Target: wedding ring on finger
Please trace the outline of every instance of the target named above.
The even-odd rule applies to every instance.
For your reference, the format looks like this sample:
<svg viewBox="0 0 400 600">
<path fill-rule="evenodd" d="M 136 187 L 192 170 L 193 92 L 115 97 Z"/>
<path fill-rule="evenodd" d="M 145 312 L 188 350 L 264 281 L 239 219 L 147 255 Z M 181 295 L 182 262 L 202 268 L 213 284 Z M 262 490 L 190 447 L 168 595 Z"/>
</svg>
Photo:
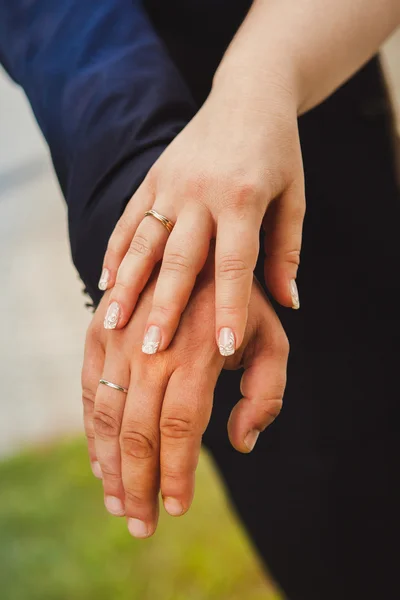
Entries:
<svg viewBox="0 0 400 600">
<path fill-rule="evenodd" d="M 174 225 L 174 223 L 169 219 L 155 210 L 153 209 L 149 209 L 151 210 L 146 211 L 144 215 L 145 217 L 147 216 L 151 216 L 158 220 L 165 228 L 168 232 L 169 233 L 171 233 L 173 229 Z"/>
<path fill-rule="evenodd" d="M 126 395 L 128 392 L 128 388 L 127 388 L 111 382 L 105 379 L 100 379 L 98 384 L 102 384 L 121 392 L 125 393 Z"/>
</svg>

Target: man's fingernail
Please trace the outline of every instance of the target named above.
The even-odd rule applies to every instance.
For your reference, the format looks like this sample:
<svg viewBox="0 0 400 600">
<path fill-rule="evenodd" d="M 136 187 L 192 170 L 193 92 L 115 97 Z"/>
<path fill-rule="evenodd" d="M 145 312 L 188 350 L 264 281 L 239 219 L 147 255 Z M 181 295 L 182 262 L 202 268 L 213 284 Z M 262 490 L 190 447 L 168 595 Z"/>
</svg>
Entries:
<svg viewBox="0 0 400 600">
<path fill-rule="evenodd" d="M 228 327 L 223 327 L 220 331 L 219 336 L 218 343 L 220 354 L 225 357 L 233 355 L 235 352 L 235 337 L 232 329 Z"/>
<path fill-rule="evenodd" d="M 150 326 L 147 331 L 144 337 L 142 348 L 143 353 L 150 355 L 155 354 L 158 350 L 161 340 L 161 332 L 159 326 Z"/>
<path fill-rule="evenodd" d="M 117 325 L 119 319 L 120 313 L 120 307 L 118 303 L 114 301 L 109 305 L 104 321 L 104 329 L 115 329 Z"/>
<path fill-rule="evenodd" d="M 297 285 L 295 279 L 290 280 L 290 291 L 292 302 L 292 308 L 296 310 L 300 308 L 300 303 L 298 290 Z"/>
<path fill-rule="evenodd" d="M 258 438 L 260 433 L 258 430 L 254 429 L 250 431 L 249 431 L 246 436 L 244 440 L 244 443 L 250 452 L 253 450 Z"/>
<path fill-rule="evenodd" d="M 134 518 L 128 518 L 128 529 L 130 533 L 133 537 L 139 538 L 143 538 L 148 537 L 149 533 L 146 523 L 138 519 Z"/>
<path fill-rule="evenodd" d="M 102 273 L 99 281 L 98 286 L 101 291 L 103 291 L 107 290 L 110 274 L 109 270 L 106 268 L 102 269 Z"/>
<path fill-rule="evenodd" d="M 166 497 L 163 499 L 165 510 L 172 516 L 180 516 L 184 511 L 182 504 L 176 499 L 171 497 Z"/>
<path fill-rule="evenodd" d="M 125 514 L 125 510 L 123 505 L 120 499 L 116 497 L 112 496 L 106 496 L 105 499 L 105 504 L 107 511 L 111 514 L 115 516 L 124 516 Z"/>
<path fill-rule="evenodd" d="M 95 461 L 91 463 L 91 465 L 92 471 L 95 477 L 99 479 L 101 479 L 103 478 L 102 471 L 100 465 L 98 461 Z"/>
</svg>

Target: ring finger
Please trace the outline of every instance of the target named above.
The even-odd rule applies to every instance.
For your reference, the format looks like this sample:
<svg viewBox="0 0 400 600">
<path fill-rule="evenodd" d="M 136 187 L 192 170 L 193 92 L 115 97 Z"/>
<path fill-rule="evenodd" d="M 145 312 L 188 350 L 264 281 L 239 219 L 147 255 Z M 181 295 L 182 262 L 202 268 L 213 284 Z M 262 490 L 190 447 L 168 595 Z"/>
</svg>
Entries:
<svg viewBox="0 0 400 600">
<path fill-rule="evenodd" d="M 149 358 L 142 355 L 138 359 L 132 361 L 131 380 L 124 413 L 120 440 L 121 452 L 122 477 L 125 494 L 125 512 L 128 519 L 128 528 L 133 537 L 144 538 L 153 534 L 156 528 L 158 516 L 159 465 L 159 426 L 160 414 L 166 386 L 166 377 L 160 377 L 160 373 L 165 373 L 165 367 L 163 363 L 158 366 L 151 363 L 152 368 L 148 370 Z"/>
<path fill-rule="evenodd" d="M 116 517 L 125 515 L 124 500 L 124 492 L 121 475 L 121 463 L 119 438 L 126 399 L 126 393 L 120 390 L 115 389 L 108 385 L 99 383 L 95 399 L 93 419 L 97 460 L 99 461 L 103 477 L 104 499 L 107 510 Z M 129 385 L 129 364 L 113 353 L 107 352 L 102 379 L 127 389 Z"/>
</svg>

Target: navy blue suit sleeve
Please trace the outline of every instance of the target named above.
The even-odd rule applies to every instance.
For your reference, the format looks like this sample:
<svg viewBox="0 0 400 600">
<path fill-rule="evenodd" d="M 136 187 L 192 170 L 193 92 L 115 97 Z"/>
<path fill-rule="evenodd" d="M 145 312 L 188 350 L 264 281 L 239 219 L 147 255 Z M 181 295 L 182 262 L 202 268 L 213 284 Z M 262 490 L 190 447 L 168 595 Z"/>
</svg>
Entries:
<svg viewBox="0 0 400 600">
<path fill-rule="evenodd" d="M 68 205 L 69 230 L 73 260 L 93 300 L 97 303 L 100 297 L 97 284 L 108 239 L 127 202 L 159 155 L 197 111 L 193 98 L 153 27 L 140 0 L 0 0 L 0 59 L 11 77 L 24 88 L 40 127 L 49 145 L 55 170 Z"/>
</svg>

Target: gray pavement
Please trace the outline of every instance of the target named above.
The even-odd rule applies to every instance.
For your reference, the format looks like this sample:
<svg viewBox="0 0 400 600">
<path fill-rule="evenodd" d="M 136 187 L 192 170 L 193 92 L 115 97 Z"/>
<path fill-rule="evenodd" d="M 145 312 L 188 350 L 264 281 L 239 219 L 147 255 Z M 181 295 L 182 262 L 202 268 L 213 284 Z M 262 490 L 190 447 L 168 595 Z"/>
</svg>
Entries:
<svg viewBox="0 0 400 600">
<path fill-rule="evenodd" d="M 81 431 L 80 372 L 84 334 L 91 315 L 85 308 L 80 283 L 71 262 L 67 240 L 66 211 L 50 162 L 47 149 L 29 110 L 22 92 L 0 72 L 0 276 L 3 288 L 0 298 L 1 331 L 0 338 L 0 454 L 8 454 L 23 445 L 74 430 Z"/>
<path fill-rule="evenodd" d="M 51 165 L 47 149 L 22 93 L 0 70 L 0 280 L 4 288 L 0 298 L 1 331 L 0 340 L 0 455 L 8 454 L 25 445 L 72 431 L 81 431 L 80 374 L 84 334 L 91 315 L 85 308 L 80 283 L 71 262 L 67 238 L 66 211 Z M 389 42 L 385 56 L 389 69 L 400 121 L 400 32 Z"/>
</svg>

